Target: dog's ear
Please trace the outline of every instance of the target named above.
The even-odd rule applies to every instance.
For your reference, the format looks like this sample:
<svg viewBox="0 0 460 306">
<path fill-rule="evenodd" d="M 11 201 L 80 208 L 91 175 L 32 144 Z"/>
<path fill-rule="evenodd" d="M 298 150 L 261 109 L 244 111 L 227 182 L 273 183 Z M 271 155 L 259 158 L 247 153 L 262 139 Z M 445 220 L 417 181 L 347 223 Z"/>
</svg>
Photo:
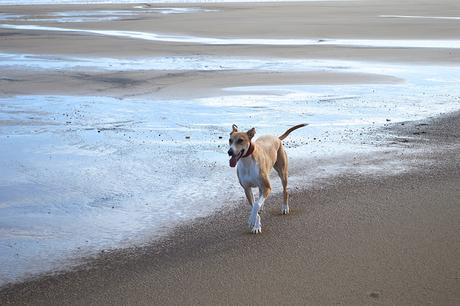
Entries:
<svg viewBox="0 0 460 306">
<path fill-rule="evenodd" d="M 251 139 L 254 137 L 254 136 L 256 132 L 256 129 L 254 128 L 252 128 L 246 132 L 250 140 Z"/>
<path fill-rule="evenodd" d="M 232 126 L 232 132 L 230 134 L 238 132 L 238 128 L 234 123 Z"/>
</svg>

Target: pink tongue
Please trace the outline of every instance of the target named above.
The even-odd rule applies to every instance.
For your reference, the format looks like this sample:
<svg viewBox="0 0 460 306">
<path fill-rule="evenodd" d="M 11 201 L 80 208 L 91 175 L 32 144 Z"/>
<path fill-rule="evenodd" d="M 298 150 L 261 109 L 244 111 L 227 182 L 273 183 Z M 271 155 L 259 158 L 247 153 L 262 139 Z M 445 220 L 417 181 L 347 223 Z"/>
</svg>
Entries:
<svg viewBox="0 0 460 306">
<path fill-rule="evenodd" d="M 237 157 L 238 156 L 232 155 L 231 159 L 229 161 L 230 167 L 235 167 L 236 165 L 238 160 Z"/>
</svg>

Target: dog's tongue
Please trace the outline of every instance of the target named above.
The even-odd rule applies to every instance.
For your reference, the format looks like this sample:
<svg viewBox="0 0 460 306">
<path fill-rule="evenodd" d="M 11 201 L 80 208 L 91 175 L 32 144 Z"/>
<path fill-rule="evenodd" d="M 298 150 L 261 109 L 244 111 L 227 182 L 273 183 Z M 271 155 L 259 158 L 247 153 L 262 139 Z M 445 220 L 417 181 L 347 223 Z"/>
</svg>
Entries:
<svg viewBox="0 0 460 306">
<path fill-rule="evenodd" d="M 235 155 L 232 155 L 231 160 L 230 158 L 229 163 L 230 167 L 235 167 L 237 163 L 238 159 L 239 158 Z"/>
</svg>

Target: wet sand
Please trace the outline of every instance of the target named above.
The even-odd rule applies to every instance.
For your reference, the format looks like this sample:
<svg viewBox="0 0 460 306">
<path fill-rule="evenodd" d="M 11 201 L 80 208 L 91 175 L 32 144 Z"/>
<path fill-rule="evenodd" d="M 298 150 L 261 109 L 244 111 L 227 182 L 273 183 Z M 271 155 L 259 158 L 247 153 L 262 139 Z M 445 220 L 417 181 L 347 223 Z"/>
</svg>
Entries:
<svg viewBox="0 0 460 306">
<path fill-rule="evenodd" d="M 153 5 L 157 7 L 165 6 L 196 7 L 217 10 L 212 12 L 201 12 L 190 14 L 146 14 L 112 22 L 72 23 L 26 22 L 1 21 L 2 24 L 34 24 L 44 26 L 106 30 L 140 31 L 157 33 L 229 38 L 292 38 L 337 39 L 341 38 L 358 39 L 460 39 L 458 31 L 458 20 L 414 19 L 388 18 L 380 17 L 386 15 L 460 16 L 460 6 L 456 0 L 445 0 L 432 3 L 425 1 L 341 1 L 282 3 L 167 5 Z M 406 48 L 391 48 L 383 50 L 379 48 L 344 48 L 340 46 L 325 48 L 317 46 L 299 46 L 292 48 L 285 48 L 281 46 L 212 46 L 184 43 L 154 43 L 143 40 L 90 35 L 81 35 L 77 33 L 59 33 L 51 36 L 49 32 L 1 29 L 2 40 L 7 42 L 2 48 L 4 52 L 17 52 L 86 55 L 91 54 L 107 56 L 126 55 L 138 56 L 203 54 L 214 55 L 296 57 L 371 60 L 386 60 L 410 62 L 428 62 L 432 61 L 447 63 L 454 59 L 459 60 L 460 50 L 430 50 Z M 6 13 L 27 14 L 36 15 L 57 10 L 64 11 L 89 10 L 87 5 L 7 7 L 1 9 Z M 99 5 L 91 6 L 91 10 L 112 10 L 119 9 L 132 10 L 135 5 Z M 46 40 L 46 44 L 38 43 Z"/>
<path fill-rule="evenodd" d="M 333 304 L 454 305 L 460 303 L 460 239 L 458 235 L 460 228 L 460 168 L 459 149 L 460 114 L 430 121 L 401 123 L 387 128 L 390 140 L 394 138 L 400 146 L 420 149 L 416 156 L 409 149 L 393 158 L 417 161 L 420 167 L 415 171 L 397 176 L 342 176 L 315 188 L 293 192 L 291 198 L 291 215 L 281 216 L 278 209 L 279 195 L 271 197 L 263 214 L 264 226 L 262 235 L 249 235 L 245 223 L 248 207 L 239 207 L 234 210 L 219 212 L 214 216 L 177 229 L 174 234 L 153 245 L 142 248 L 103 253 L 88 265 L 75 271 L 53 276 L 48 276 L 3 288 L 0 294 L 2 305 L 110 305 L 259 304 L 304 304 L 327 305 Z"/>
<path fill-rule="evenodd" d="M 317 72 L 268 72 L 246 71 L 242 72 L 228 71 L 169 71 L 161 72 L 155 71 L 137 72 L 89 72 L 85 71 L 79 72 L 57 72 L 37 71 L 33 74 L 29 71 L 8 71 L 8 80 L 3 79 L 0 83 L 7 84 L 0 89 L 1 94 L 6 96 L 30 94 L 55 94 L 90 95 L 94 94 L 122 98 L 133 97 L 176 98 L 190 98 L 223 95 L 222 88 L 252 85 L 255 86 L 260 85 L 323 84 L 399 84 L 402 80 L 392 76 L 363 73 Z"/>
<path fill-rule="evenodd" d="M 365 39 L 412 40 L 416 39 L 433 40 L 459 40 L 458 19 L 426 19 L 382 17 L 388 15 L 460 16 L 460 6 L 456 0 L 443 0 L 435 5 L 427 2 L 411 1 L 358 1 L 278 3 L 234 4 L 157 5 L 153 7 L 188 7 L 211 10 L 184 14 L 161 14 L 149 11 L 149 7 L 135 8 L 136 4 L 101 5 L 9 6 L 2 7 L 2 13 L 27 16 L 22 19 L 1 20 L 0 24 L 17 25 L 28 25 L 97 30 L 138 31 L 152 33 L 222 38 L 287 39 Z M 94 57 L 143 57 L 192 55 L 247 57 L 297 58 L 372 61 L 387 61 L 407 63 L 423 63 L 447 65 L 460 60 L 460 48 L 413 48 L 391 47 L 385 48 L 332 45 L 326 47 L 317 45 L 303 46 L 239 45 L 211 45 L 192 43 L 162 42 L 84 33 L 26 30 L 0 28 L 1 51 L 7 53 L 47 55 L 64 55 Z M 166 97 L 183 92 L 178 90 L 184 81 L 186 90 L 196 90 L 196 95 L 203 94 L 207 90 L 215 94 L 222 87 L 245 85 L 263 85 L 292 83 L 293 79 L 298 84 L 316 84 L 327 83 L 336 84 L 393 82 L 389 76 L 369 75 L 314 73 L 277 73 L 250 71 L 234 76 L 230 73 L 209 73 L 197 72 L 192 74 L 151 72 L 134 72 L 115 78 L 108 73 L 81 74 L 76 71 L 69 73 L 46 71 L 19 71 L 7 69 L 0 80 L 1 95 L 27 94 L 47 92 L 56 93 L 84 94 L 96 92 L 102 95 L 116 96 L 128 91 L 127 96 L 160 94 L 163 88 Z M 96 22 L 54 22 L 37 20 L 49 18 L 48 14 L 59 12 L 102 11 L 106 10 L 128 12 L 136 11 L 134 15 L 121 16 L 120 20 Z M 56 79 L 62 78 L 62 85 L 55 86 Z M 192 85 L 187 86 L 192 78 Z"/>
</svg>

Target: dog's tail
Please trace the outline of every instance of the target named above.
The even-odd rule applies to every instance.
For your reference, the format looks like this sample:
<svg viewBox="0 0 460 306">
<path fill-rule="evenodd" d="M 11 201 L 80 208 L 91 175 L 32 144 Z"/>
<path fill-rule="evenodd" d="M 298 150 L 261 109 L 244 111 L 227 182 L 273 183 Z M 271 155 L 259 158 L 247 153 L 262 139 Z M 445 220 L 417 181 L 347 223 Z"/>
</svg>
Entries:
<svg viewBox="0 0 460 306">
<path fill-rule="evenodd" d="M 304 123 L 306 124 L 299 124 L 294 126 L 290 128 L 284 133 L 280 136 L 279 137 L 280 140 L 284 140 L 291 132 L 297 129 L 307 126 L 308 124 Z"/>
</svg>

